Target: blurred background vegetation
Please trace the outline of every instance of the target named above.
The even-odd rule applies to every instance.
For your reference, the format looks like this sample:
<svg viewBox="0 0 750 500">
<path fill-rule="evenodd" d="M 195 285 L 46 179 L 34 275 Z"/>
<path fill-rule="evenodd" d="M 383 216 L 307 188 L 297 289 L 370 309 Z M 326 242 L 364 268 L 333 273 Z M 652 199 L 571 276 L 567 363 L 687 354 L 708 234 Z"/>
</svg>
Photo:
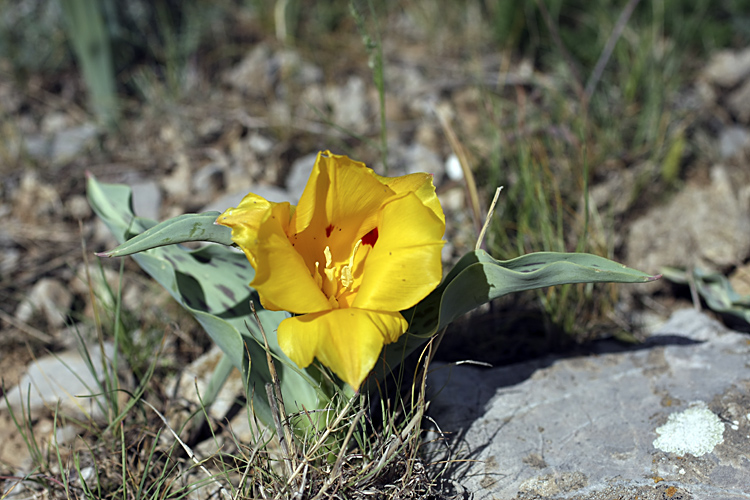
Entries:
<svg viewBox="0 0 750 500">
<path fill-rule="evenodd" d="M 146 109 L 184 106 L 194 99 L 197 79 L 220 87 L 219 73 L 239 62 L 256 43 L 269 39 L 296 50 L 325 69 L 327 80 L 370 66 L 376 86 L 383 82 L 389 63 L 380 50 L 400 28 L 393 22 L 407 15 L 431 59 L 424 64 L 440 67 L 441 59 L 462 59 L 467 80 L 478 90 L 478 126 L 457 129 L 485 201 L 499 184 L 505 187 L 488 242 L 489 251 L 500 260 L 533 251 L 585 251 L 618 258 L 617 226 L 646 204 L 679 188 L 695 150 L 689 138 L 696 114 L 687 90 L 710 53 L 720 49 L 744 47 L 750 43 L 750 0 L 538 0 L 516 1 L 383 0 L 319 1 L 303 0 L 131 1 L 99 0 L 0 0 L 0 54 L 2 77 L 13 79 L 21 89 L 36 84 L 85 108 L 115 135 L 123 122 L 143 116 Z M 615 288 L 579 285 L 544 290 L 526 297 L 542 305 L 548 325 L 581 336 L 606 317 L 618 300 Z M 605 179 L 611 169 L 640 167 L 626 208 L 600 213 L 589 204 L 589 186 Z M 380 155 L 384 164 L 388 147 L 377 138 L 353 138 L 371 149 L 369 160 Z M 505 80 L 526 63 L 534 85 L 502 85 Z M 487 81 L 484 57 L 500 55 L 496 81 Z M 83 88 L 69 81 L 84 81 Z"/>
</svg>

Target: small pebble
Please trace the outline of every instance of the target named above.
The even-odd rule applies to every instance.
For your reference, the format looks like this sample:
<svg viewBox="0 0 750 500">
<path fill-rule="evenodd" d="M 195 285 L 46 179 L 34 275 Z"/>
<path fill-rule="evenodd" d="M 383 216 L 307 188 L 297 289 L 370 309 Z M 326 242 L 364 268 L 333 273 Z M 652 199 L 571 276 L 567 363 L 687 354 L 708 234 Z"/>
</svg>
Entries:
<svg viewBox="0 0 750 500">
<path fill-rule="evenodd" d="M 447 176 L 452 180 L 457 181 L 463 179 L 463 171 L 459 160 L 455 154 L 451 154 L 447 159 L 445 163 L 445 168 Z"/>
</svg>

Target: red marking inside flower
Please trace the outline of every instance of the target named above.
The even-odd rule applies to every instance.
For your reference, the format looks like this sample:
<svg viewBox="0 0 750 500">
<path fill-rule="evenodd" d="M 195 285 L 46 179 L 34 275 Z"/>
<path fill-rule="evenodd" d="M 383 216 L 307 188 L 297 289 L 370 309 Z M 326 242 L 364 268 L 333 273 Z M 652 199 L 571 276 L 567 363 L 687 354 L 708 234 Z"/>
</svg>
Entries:
<svg viewBox="0 0 750 500">
<path fill-rule="evenodd" d="M 373 248 L 378 238 L 378 231 L 377 227 L 376 227 L 362 237 L 362 244 L 366 245 L 370 245 Z"/>
<path fill-rule="evenodd" d="M 331 224 L 327 227 L 326 228 L 326 236 L 329 238 L 334 228 L 334 226 L 335 225 Z"/>
</svg>

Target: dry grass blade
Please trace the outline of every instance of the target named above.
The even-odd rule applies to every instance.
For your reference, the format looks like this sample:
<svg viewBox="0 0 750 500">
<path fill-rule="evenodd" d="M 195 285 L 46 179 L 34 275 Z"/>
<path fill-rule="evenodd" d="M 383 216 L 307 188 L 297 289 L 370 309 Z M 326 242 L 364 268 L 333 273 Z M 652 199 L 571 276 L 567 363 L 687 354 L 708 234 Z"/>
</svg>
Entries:
<svg viewBox="0 0 750 500">
<path fill-rule="evenodd" d="M 54 339 L 52 336 L 18 320 L 0 309 L 0 318 L 17 329 L 42 342 L 48 343 L 52 343 Z"/>
<path fill-rule="evenodd" d="M 494 212 L 500 193 L 504 187 L 501 186 L 497 188 L 483 225 L 476 243 L 475 247 L 475 251 L 479 250 L 481 247 L 487 230 L 494 214 Z"/>
<path fill-rule="evenodd" d="M 443 108 L 436 108 L 435 111 L 444 132 L 451 146 L 451 148 L 458 159 L 461 166 L 469 195 L 473 220 L 478 235 L 481 230 L 481 213 L 480 204 L 477 187 L 466 150 L 463 145 L 459 140 L 450 122 L 448 109 Z"/>
<path fill-rule="evenodd" d="M 255 309 L 253 301 L 250 301 L 250 306 L 260 331 L 263 337 L 267 360 L 273 387 L 268 387 L 272 384 L 266 384 L 266 390 L 272 410 L 274 420 L 276 424 L 280 443 L 284 453 L 290 477 L 293 471 L 296 467 L 295 459 L 296 453 L 293 437 L 293 433 L 285 409 L 284 402 L 279 380 L 271 354 L 265 331 Z"/>
<path fill-rule="evenodd" d="M 563 43 L 559 32 L 543 0 L 536 0 L 537 6 L 546 24 L 552 38 L 566 62 L 572 74 L 575 91 L 579 98 L 584 98 L 584 90 L 580 73 L 574 60 Z"/>
<path fill-rule="evenodd" d="M 617 20 L 614 28 L 602 52 L 586 85 L 584 93 L 586 101 L 590 99 L 594 92 L 596 87 L 609 60 L 616 44 L 620 37 L 627 23 L 640 0 L 629 0 Z"/>
<path fill-rule="evenodd" d="M 180 439 L 176 432 L 172 429 L 167 420 L 156 408 L 147 401 L 142 400 L 143 403 L 150 407 L 161 420 L 169 431 L 181 446 L 188 456 L 206 475 L 210 479 L 220 487 L 220 491 L 223 497 L 228 500 L 232 500 L 232 497 L 227 490 L 218 479 L 207 470 L 197 458 L 195 454 L 189 446 Z"/>
<path fill-rule="evenodd" d="M 355 398 L 354 397 L 349 400 L 344 408 L 337 416 L 333 423 L 326 426 L 326 428 L 316 442 L 311 448 L 306 455 L 311 456 L 315 455 L 318 450 L 325 444 L 332 431 L 337 428 L 341 421 L 345 418 L 349 411 Z"/>
<path fill-rule="evenodd" d="M 336 461 L 330 474 L 316 496 L 314 498 L 315 500 L 323 498 L 331 486 L 338 480 L 341 475 L 341 466 L 344 458 L 347 452 L 348 445 L 355 429 L 363 415 L 367 407 L 363 405 L 363 407 L 358 412 L 351 424 L 339 451 Z"/>
</svg>

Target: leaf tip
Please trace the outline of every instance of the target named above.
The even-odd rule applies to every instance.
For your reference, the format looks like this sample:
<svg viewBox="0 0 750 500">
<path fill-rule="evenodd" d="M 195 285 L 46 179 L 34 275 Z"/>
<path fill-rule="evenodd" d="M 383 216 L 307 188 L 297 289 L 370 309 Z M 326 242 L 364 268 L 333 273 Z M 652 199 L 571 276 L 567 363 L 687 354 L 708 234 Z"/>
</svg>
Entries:
<svg viewBox="0 0 750 500">
<path fill-rule="evenodd" d="M 652 282 L 658 280 L 663 277 L 663 274 L 659 274 L 651 276 L 650 276 L 646 278 L 646 282 Z"/>
<path fill-rule="evenodd" d="M 95 252 L 95 255 L 98 257 L 110 257 L 112 256 L 112 252 L 110 251 L 107 251 L 103 252 Z"/>
</svg>

